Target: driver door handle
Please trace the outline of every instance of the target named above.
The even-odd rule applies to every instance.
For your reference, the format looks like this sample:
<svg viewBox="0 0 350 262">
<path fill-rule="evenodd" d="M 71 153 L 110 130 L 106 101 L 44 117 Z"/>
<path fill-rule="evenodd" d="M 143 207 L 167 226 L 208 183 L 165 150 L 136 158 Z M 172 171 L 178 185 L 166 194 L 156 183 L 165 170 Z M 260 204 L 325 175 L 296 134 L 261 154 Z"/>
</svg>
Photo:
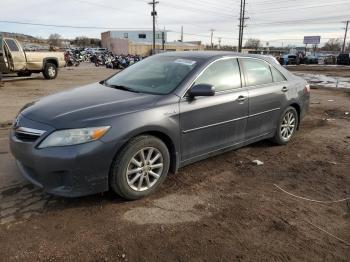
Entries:
<svg viewBox="0 0 350 262">
<path fill-rule="evenodd" d="M 287 87 L 283 87 L 282 90 L 282 92 L 287 92 L 289 89 Z"/>
<path fill-rule="evenodd" d="M 245 101 L 247 97 L 241 95 L 241 96 L 238 97 L 237 101 L 242 102 L 244 102 Z"/>
</svg>

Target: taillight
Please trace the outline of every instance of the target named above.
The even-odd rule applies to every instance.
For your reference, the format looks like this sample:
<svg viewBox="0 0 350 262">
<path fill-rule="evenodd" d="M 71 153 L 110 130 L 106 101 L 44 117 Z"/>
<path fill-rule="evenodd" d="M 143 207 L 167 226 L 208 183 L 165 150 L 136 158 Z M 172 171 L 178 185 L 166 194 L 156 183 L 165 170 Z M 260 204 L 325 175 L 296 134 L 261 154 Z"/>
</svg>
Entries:
<svg viewBox="0 0 350 262">
<path fill-rule="evenodd" d="M 306 84 L 304 90 L 306 93 L 310 93 L 310 85 L 308 84 Z"/>
</svg>

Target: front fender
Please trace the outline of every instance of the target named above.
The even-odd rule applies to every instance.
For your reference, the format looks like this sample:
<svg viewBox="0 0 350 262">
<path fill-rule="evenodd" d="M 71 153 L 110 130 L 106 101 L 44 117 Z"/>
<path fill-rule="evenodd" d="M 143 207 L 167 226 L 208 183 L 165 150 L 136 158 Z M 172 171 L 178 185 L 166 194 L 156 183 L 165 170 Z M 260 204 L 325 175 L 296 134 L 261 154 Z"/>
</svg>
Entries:
<svg viewBox="0 0 350 262">
<path fill-rule="evenodd" d="M 137 136 L 148 133 L 157 136 L 161 139 L 166 138 L 172 143 L 176 164 L 176 170 L 179 164 L 180 140 L 179 113 L 178 103 L 159 107 L 120 116 L 119 116 L 111 120 L 111 128 L 108 132 L 102 139 L 103 142 L 114 144 L 115 151 L 114 155 L 116 155 L 123 146 L 131 139 Z M 163 141 L 167 144 L 168 141 Z"/>
</svg>

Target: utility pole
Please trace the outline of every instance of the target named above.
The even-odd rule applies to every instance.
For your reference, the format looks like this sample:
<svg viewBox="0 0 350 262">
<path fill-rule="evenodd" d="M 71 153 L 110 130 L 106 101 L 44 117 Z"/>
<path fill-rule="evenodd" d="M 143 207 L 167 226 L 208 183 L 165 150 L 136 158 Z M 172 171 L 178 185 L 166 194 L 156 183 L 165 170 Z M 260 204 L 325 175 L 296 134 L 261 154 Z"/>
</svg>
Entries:
<svg viewBox="0 0 350 262">
<path fill-rule="evenodd" d="M 183 36 L 184 32 L 183 31 L 183 26 L 181 26 L 181 39 L 180 37 L 181 41 L 182 43 L 184 39 Z"/>
<path fill-rule="evenodd" d="M 239 26 L 239 31 L 238 46 L 238 52 L 241 52 L 241 48 L 240 46 L 241 40 L 241 36 L 242 20 L 242 13 L 243 9 L 242 8 L 243 4 L 243 0 L 241 0 L 240 3 L 240 11 Z"/>
<path fill-rule="evenodd" d="M 155 33 L 156 29 L 155 31 L 156 19 L 157 13 L 155 9 L 156 5 L 159 4 L 159 1 L 156 1 L 154 0 L 148 4 L 152 5 L 152 10 L 151 15 L 153 18 L 153 41 L 152 54 L 155 54 L 155 41 L 156 43 L 155 38 L 156 40 L 155 36 Z"/>
<path fill-rule="evenodd" d="M 246 5 L 246 0 L 241 0 L 240 12 L 240 16 L 239 33 L 239 39 L 238 48 L 238 52 L 241 52 L 242 48 L 243 39 L 244 29 L 246 27 L 245 23 L 245 19 L 246 20 L 250 18 L 246 17 L 245 16 L 246 9 L 245 11 Z"/>
<path fill-rule="evenodd" d="M 166 29 L 164 25 L 164 29 L 162 33 L 162 50 L 165 51 L 165 46 L 166 42 L 165 35 Z"/>
<path fill-rule="evenodd" d="M 211 49 L 213 49 L 213 34 L 215 30 L 214 29 L 210 29 L 211 33 Z"/>
<path fill-rule="evenodd" d="M 342 52 L 345 52 L 346 42 L 347 35 L 348 27 L 350 21 L 348 21 L 350 20 L 346 21 L 346 25 L 344 39 L 342 48 Z"/>
<path fill-rule="evenodd" d="M 220 50 L 221 48 L 221 44 L 222 38 L 220 36 L 218 39 L 219 47 Z"/>
<path fill-rule="evenodd" d="M 241 38 L 241 41 L 240 46 L 242 50 L 243 42 L 244 28 L 246 27 L 245 22 L 246 19 L 250 19 L 247 17 L 245 17 L 245 15 L 246 9 L 245 11 L 246 5 L 246 0 L 243 0 L 243 5 L 242 20 Z"/>
</svg>

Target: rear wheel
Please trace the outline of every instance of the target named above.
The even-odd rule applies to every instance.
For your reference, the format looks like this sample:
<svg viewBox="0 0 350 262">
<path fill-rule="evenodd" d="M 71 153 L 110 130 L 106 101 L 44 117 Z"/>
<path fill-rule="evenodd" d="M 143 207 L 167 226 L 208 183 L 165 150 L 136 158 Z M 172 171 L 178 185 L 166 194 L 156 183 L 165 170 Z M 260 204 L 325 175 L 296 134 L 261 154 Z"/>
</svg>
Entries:
<svg viewBox="0 0 350 262">
<path fill-rule="evenodd" d="M 276 144 L 283 145 L 287 144 L 291 139 L 295 133 L 298 126 L 299 119 L 298 118 L 298 114 L 295 108 L 293 107 L 288 107 L 283 113 L 280 120 L 279 121 L 277 129 L 274 137 L 273 137 L 272 141 L 276 143 Z"/>
<path fill-rule="evenodd" d="M 151 136 L 140 136 L 131 140 L 117 156 L 112 166 L 110 180 L 110 185 L 114 192 L 126 199 L 131 200 L 139 199 L 152 193 L 163 183 L 168 173 L 170 162 L 169 152 L 166 145 L 158 138 Z"/>
<path fill-rule="evenodd" d="M 46 63 L 44 69 L 43 74 L 46 80 L 47 79 L 55 79 L 57 76 L 57 66 L 54 64 L 50 63 Z"/>
</svg>

